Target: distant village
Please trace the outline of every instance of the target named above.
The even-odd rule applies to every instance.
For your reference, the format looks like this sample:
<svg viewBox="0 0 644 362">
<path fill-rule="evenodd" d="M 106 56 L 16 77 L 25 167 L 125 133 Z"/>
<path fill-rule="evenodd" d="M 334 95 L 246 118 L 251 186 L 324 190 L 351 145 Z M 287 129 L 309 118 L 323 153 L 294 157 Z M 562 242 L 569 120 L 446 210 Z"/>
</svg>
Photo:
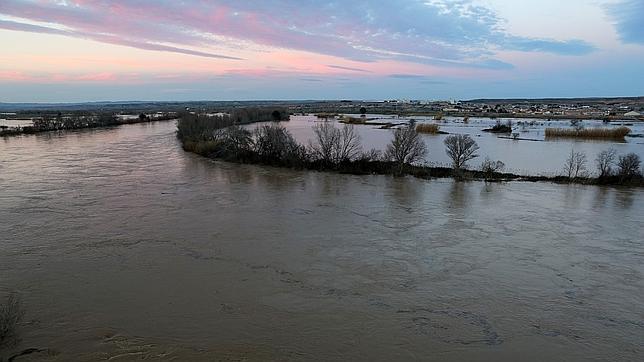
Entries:
<svg viewBox="0 0 644 362">
<path fill-rule="evenodd" d="M 512 118 L 568 119 L 621 120 L 644 121 L 644 96 L 623 98 L 535 99 L 483 99 L 462 101 L 456 100 L 407 100 L 401 99 L 372 101 L 352 100 L 235 101 L 152 102 L 118 102 L 63 104 L 20 104 L 0 103 L 0 119 L 25 119 L 42 116 L 46 114 L 55 115 L 61 112 L 68 114 L 79 112 L 106 112 L 136 116 L 141 113 L 162 115 L 186 111 L 186 110 L 209 113 L 226 112 L 232 108 L 247 107 L 280 106 L 295 114 L 325 113 L 330 114 L 358 114 L 363 113 L 408 116 L 436 116 Z"/>
<path fill-rule="evenodd" d="M 593 119 L 606 120 L 623 119 L 644 120 L 644 98 L 632 98 L 616 99 L 578 99 L 510 100 L 431 101 L 411 100 L 391 100 L 368 102 L 345 101 L 312 103 L 305 106 L 301 104 L 299 108 L 312 108 L 319 112 L 356 113 L 355 109 L 359 106 L 367 109 L 369 113 L 412 115 L 437 114 L 448 116 L 470 116 L 508 118 L 582 119 Z"/>
</svg>

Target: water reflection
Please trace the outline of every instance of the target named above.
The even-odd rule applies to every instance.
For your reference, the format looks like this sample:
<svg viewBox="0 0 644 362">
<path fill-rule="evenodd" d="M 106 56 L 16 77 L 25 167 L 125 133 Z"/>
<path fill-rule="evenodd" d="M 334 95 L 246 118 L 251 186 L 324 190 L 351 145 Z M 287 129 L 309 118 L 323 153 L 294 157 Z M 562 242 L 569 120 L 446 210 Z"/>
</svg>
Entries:
<svg viewBox="0 0 644 362">
<path fill-rule="evenodd" d="M 466 182 L 459 181 L 450 182 L 451 184 L 448 195 L 447 194 L 448 199 L 447 203 L 450 209 L 455 209 L 460 212 L 467 207 L 469 199 L 469 187 L 466 187 Z"/>
<path fill-rule="evenodd" d="M 586 187 L 580 185 L 572 184 L 568 184 L 564 186 L 564 199 L 566 206 L 576 209 L 579 209 L 581 200 L 586 191 Z"/>
<path fill-rule="evenodd" d="M 626 188 L 622 188 L 615 191 L 616 195 L 615 200 L 615 207 L 625 210 L 629 210 L 633 207 L 635 196 L 639 194 L 639 190 L 630 189 Z"/>
<path fill-rule="evenodd" d="M 410 208 L 414 208 L 422 204 L 424 194 L 430 186 L 425 183 L 410 177 L 399 178 L 389 177 L 386 184 L 386 189 L 391 191 L 391 199 L 387 200 L 389 205 L 396 205 L 410 209 Z"/>
<path fill-rule="evenodd" d="M 595 195 L 594 199 L 593 208 L 597 209 L 601 209 L 605 207 L 606 207 L 608 198 L 609 198 L 612 192 L 611 188 L 598 186 L 594 188 Z"/>
</svg>

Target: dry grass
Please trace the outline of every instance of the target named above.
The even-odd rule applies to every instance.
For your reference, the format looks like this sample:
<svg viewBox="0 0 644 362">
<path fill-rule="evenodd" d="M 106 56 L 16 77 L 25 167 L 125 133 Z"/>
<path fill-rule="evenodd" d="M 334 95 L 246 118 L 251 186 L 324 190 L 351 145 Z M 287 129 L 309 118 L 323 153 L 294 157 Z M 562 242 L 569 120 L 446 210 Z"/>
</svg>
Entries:
<svg viewBox="0 0 644 362">
<path fill-rule="evenodd" d="M 578 129 L 550 128 L 546 128 L 545 133 L 546 137 L 576 138 L 597 139 L 622 139 L 632 131 L 626 127 L 618 127 L 616 128 L 592 128 Z"/>
<path fill-rule="evenodd" d="M 424 124 L 418 124 L 416 127 L 416 131 L 419 133 L 435 134 L 439 133 L 440 129 L 440 126 L 436 124 L 432 124 L 426 123 Z"/>
<path fill-rule="evenodd" d="M 366 122 L 366 118 L 359 118 L 348 116 L 344 115 L 346 116 L 342 116 L 340 121 L 341 123 L 350 124 L 365 124 Z"/>
</svg>

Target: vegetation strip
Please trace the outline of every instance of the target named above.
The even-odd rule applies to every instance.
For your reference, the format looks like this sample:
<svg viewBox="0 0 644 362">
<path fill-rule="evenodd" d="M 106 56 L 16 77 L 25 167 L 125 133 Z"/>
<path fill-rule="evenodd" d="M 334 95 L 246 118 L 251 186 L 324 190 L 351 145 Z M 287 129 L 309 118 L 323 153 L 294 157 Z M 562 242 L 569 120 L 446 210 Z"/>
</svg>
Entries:
<svg viewBox="0 0 644 362">
<path fill-rule="evenodd" d="M 169 113 L 151 116 L 145 114 L 141 114 L 137 117 L 127 119 L 123 119 L 111 113 L 100 113 L 96 114 L 92 113 L 82 114 L 63 115 L 59 113 L 55 115 L 45 115 L 33 119 L 33 125 L 11 128 L 5 126 L 0 128 L 0 136 L 9 136 L 25 134 L 32 134 L 44 132 L 106 127 L 128 124 L 141 123 L 177 119 L 177 113 Z"/>
<path fill-rule="evenodd" d="M 360 144 L 360 138 L 351 124 L 345 124 L 340 128 L 330 121 L 322 121 L 313 126 L 315 137 L 307 146 L 299 144 L 286 128 L 276 122 L 289 120 L 285 110 L 266 109 L 255 109 L 242 119 L 234 115 L 243 111 L 239 109 L 228 115 L 207 115 L 191 113 L 182 114 L 178 123 L 177 135 L 184 149 L 206 157 L 239 163 L 260 164 L 289 168 L 357 174 L 409 175 L 422 178 L 447 178 L 497 181 L 516 180 L 567 183 L 644 186 L 644 180 L 640 168 L 641 163 L 636 153 L 617 157 L 615 152 L 598 157 L 595 162 L 599 172 L 599 177 L 590 177 L 587 171 L 587 161 L 584 154 L 572 152 L 564 167 L 564 175 L 551 177 L 547 176 L 525 176 L 502 172 L 503 162 L 485 159 L 478 170 L 467 168 L 468 162 L 479 156 L 477 143 L 468 135 L 450 135 L 445 139 L 446 151 L 452 162 L 452 168 L 423 166 L 419 165 L 427 154 L 426 146 L 413 124 L 393 129 L 393 138 L 384 153 L 377 150 L 363 151 Z M 253 132 L 241 126 L 247 123 L 275 121 L 271 124 L 258 126 Z"/>
</svg>

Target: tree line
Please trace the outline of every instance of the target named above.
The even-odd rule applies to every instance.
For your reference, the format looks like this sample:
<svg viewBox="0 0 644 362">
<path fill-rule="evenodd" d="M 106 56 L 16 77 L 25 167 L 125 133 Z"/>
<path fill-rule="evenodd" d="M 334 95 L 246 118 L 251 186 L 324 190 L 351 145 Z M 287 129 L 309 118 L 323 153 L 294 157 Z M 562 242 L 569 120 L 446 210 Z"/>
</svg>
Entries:
<svg viewBox="0 0 644 362">
<path fill-rule="evenodd" d="M 505 166 L 503 162 L 487 158 L 478 166 L 468 169 L 471 161 L 478 157 L 479 145 L 468 135 L 456 134 L 447 136 L 444 141 L 445 151 L 451 161 L 451 167 L 431 167 L 423 164 L 428 152 L 426 145 L 413 123 L 393 129 L 393 138 L 383 152 L 375 149 L 364 150 L 359 135 L 351 123 L 338 126 L 335 122 L 326 120 L 318 122 L 313 126 L 314 137 L 305 145 L 299 144 L 288 130 L 278 122 L 259 125 L 252 130 L 242 125 L 263 120 L 274 111 L 266 109 L 257 113 L 265 116 L 251 116 L 241 123 L 231 115 L 213 115 L 185 114 L 179 119 L 177 134 L 185 150 L 213 158 L 242 163 L 255 163 L 304 169 L 329 170 L 346 173 L 364 174 L 369 173 L 403 175 L 412 175 L 420 177 L 454 177 L 464 179 L 470 178 L 490 180 L 525 179 L 562 182 L 597 183 L 621 183 L 636 180 L 635 184 L 642 184 L 639 166 L 626 177 L 618 179 L 607 179 L 606 173 L 599 178 L 582 178 L 580 173 L 552 177 L 542 176 L 522 176 L 502 172 Z M 615 173 L 623 174 L 621 166 L 617 161 Z M 628 155 L 628 160 L 634 156 Z"/>
</svg>

